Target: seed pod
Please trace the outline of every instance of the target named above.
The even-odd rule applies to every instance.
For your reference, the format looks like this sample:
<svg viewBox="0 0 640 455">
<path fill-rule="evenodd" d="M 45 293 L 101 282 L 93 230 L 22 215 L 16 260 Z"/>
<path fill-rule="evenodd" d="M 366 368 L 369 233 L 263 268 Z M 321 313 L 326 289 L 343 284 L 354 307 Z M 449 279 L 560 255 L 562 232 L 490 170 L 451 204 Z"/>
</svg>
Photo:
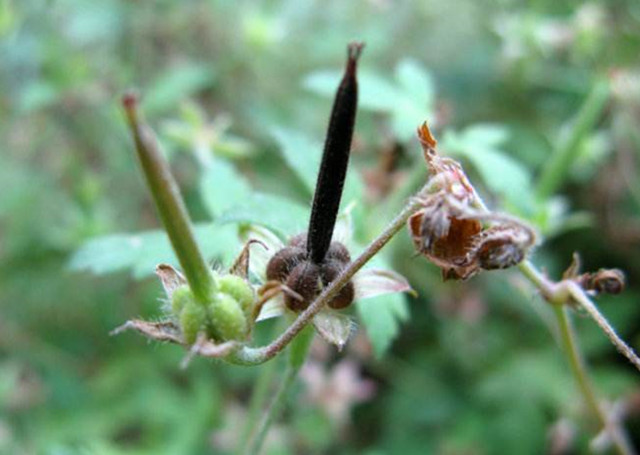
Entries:
<svg viewBox="0 0 640 455">
<path fill-rule="evenodd" d="M 268 280 L 275 280 L 281 282 L 285 282 L 287 278 L 295 266 L 305 259 L 306 253 L 304 249 L 297 247 L 286 247 L 277 252 L 269 261 L 266 271 L 266 276 Z"/>
<path fill-rule="evenodd" d="M 190 289 L 187 285 L 182 285 L 174 290 L 171 299 L 171 308 L 174 315 L 178 317 L 185 306 L 190 302 L 194 302 L 194 297 Z"/>
<path fill-rule="evenodd" d="M 335 241 L 336 242 L 332 242 L 327 253 L 327 260 L 336 260 L 343 263 L 345 265 L 351 261 L 351 258 L 348 250 L 345 245 L 339 242 Z"/>
<path fill-rule="evenodd" d="M 575 278 L 575 279 L 582 288 L 589 291 L 593 291 L 598 294 L 604 293 L 613 294 L 619 294 L 624 290 L 625 284 L 625 273 L 618 269 L 601 269 L 593 273 L 585 273 Z"/>
<path fill-rule="evenodd" d="M 209 320 L 214 333 L 225 341 L 232 340 L 241 340 L 245 338 L 247 334 L 248 326 L 247 319 L 239 303 L 232 296 L 220 292 L 215 294 L 213 299 L 208 308 Z"/>
<path fill-rule="evenodd" d="M 285 293 L 284 299 L 287 307 L 294 311 L 301 311 L 307 308 L 311 301 L 317 296 L 320 291 L 321 279 L 319 266 L 310 262 L 306 261 L 300 263 L 292 270 L 287 279 L 285 284 L 292 290 L 301 296 L 304 299 L 301 301 L 292 296 Z"/>
<path fill-rule="evenodd" d="M 603 269 L 597 272 L 593 280 L 595 290 L 599 293 L 619 294 L 624 290 L 625 284 L 625 277 L 623 272 L 618 269 Z"/>
<path fill-rule="evenodd" d="M 358 95 L 358 87 L 356 74 L 357 68 L 357 62 L 363 47 L 363 43 L 353 43 L 348 46 L 348 59 L 344 75 L 339 87 L 334 101 L 317 182 L 309 225 L 307 241 L 307 251 L 309 259 L 317 264 L 322 263 L 329 248 L 339 207 L 347 169 L 356 115 Z"/>
<path fill-rule="evenodd" d="M 355 288 L 352 281 L 349 281 L 338 293 L 332 300 L 328 302 L 328 307 L 335 309 L 343 309 L 349 306 L 354 301 L 355 295 Z M 321 267 L 321 277 L 323 286 L 328 286 L 331 282 L 335 280 L 345 267 L 346 264 L 337 260 L 327 260 Z"/>
<path fill-rule="evenodd" d="M 253 288 L 240 276 L 230 274 L 219 277 L 218 281 L 219 291 L 222 293 L 229 295 L 235 299 L 240 305 L 245 314 L 249 314 L 252 309 L 255 297 Z"/>
<path fill-rule="evenodd" d="M 192 344 L 196 341 L 198 334 L 204 327 L 206 320 L 206 315 L 204 307 L 195 302 L 195 300 L 190 300 L 185 304 L 180 313 L 180 324 L 185 342 L 188 344 Z"/>
</svg>

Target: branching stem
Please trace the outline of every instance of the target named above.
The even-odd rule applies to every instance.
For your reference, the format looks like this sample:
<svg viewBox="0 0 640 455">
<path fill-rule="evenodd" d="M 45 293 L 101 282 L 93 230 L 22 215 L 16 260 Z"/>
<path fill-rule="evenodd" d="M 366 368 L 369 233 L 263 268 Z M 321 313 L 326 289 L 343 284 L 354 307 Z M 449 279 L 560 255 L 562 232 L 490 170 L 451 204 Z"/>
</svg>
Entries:
<svg viewBox="0 0 640 455">
<path fill-rule="evenodd" d="M 579 388 L 590 414 L 596 420 L 615 448 L 616 452 L 622 455 L 628 455 L 636 453 L 628 442 L 624 432 L 619 423 L 608 414 L 599 403 L 595 392 L 591 383 L 586 365 L 579 349 L 569 315 L 567 306 L 571 303 L 576 303 L 586 310 L 604 331 L 614 344 L 635 366 L 639 368 L 638 358 L 630 347 L 621 340 L 610 325 L 597 309 L 593 302 L 577 284 L 569 280 L 565 280 L 555 283 L 545 277 L 530 261 L 524 261 L 518 266 L 521 272 L 540 292 L 543 298 L 552 305 L 559 328 L 561 344 Z"/>
</svg>

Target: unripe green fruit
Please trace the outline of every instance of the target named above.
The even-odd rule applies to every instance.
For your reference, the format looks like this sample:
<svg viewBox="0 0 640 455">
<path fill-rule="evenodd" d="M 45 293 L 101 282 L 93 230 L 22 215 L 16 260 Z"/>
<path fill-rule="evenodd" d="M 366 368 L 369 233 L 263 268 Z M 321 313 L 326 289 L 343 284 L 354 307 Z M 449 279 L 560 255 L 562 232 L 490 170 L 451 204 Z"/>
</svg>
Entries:
<svg viewBox="0 0 640 455">
<path fill-rule="evenodd" d="M 182 310 L 189 302 L 193 302 L 194 298 L 192 293 L 190 289 L 187 285 L 182 285 L 173 291 L 171 299 L 171 307 L 174 315 L 177 317 L 179 316 Z"/>
<path fill-rule="evenodd" d="M 218 280 L 219 291 L 222 293 L 227 294 L 234 298 L 238 302 L 245 314 L 249 314 L 252 309 L 254 301 L 254 289 L 242 278 L 239 276 L 230 274 L 220 277 Z"/>
<path fill-rule="evenodd" d="M 233 340 L 240 340 L 246 337 L 248 326 L 247 319 L 240 305 L 234 298 L 227 294 L 221 293 L 216 293 L 212 301 L 209 305 L 209 320 L 215 333 L 219 335 L 224 341 Z"/>
<path fill-rule="evenodd" d="M 204 307 L 200 305 L 192 299 L 187 301 L 180 313 L 180 325 L 183 333 L 184 339 L 187 344 L 192 344 L 196 341 L 198 333 L 201 331 L 205 324 L 206 320 L 206 313 Z"/>
</svg>

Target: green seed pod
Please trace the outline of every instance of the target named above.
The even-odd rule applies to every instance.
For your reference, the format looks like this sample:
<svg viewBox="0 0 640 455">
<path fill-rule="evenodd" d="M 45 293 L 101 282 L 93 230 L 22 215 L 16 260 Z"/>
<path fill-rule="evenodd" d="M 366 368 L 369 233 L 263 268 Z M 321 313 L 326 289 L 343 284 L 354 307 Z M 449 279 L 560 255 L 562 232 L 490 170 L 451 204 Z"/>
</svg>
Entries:
<svg viewBox="0 0 640 455">
<path fill-rule="evenodd" d="M 194 302 L 194 297 L 190 289 L 187 285 L 182 285 L 173 291 L 171 299 L 171 306 L 173 314 L 178 318 L 183 308 L 190 302 Z"/>
<path fill-rule="evenodd" d="M 252 310 L 255 297 L 253 288 L 249 284 L 249 283 L 239 276 L 230 274 L 219 277 L 218 281 L 219 291 L 222 293 L 227 294 L 234 298 L 240 305 L 243 311 L 247 314 Z"/>
<path fill-rule="evenodd" d="M 241 340 L 246 337 L 248 329 L 248 324 L 247 319 L 238 301 L 230 295 L 220 292 L 215 294 L 213 299 L 208 308 L 210 322 L 214 332 L 225 341 L 232 340 Z"/>
<path fill-rule="evenodd" d="M 180 314 L 180 324 L 183 334 L 185 342 L 192 345 L 196 340 L 198 334 L 204 326 L 206 321 L 206 313 L 204 308 L 193 300 L 187 301 Z"/>
</svg>

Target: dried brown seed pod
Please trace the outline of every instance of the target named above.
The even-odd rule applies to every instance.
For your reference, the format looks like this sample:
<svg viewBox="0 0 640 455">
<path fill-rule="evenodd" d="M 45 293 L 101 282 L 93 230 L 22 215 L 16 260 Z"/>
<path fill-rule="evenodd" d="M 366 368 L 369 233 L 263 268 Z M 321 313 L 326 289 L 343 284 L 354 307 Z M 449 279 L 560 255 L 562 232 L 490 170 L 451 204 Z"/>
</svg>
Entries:
<svg viewBox="0 0 640 455">
<path fill-rule="evenodd" d="M 625 284 L 625 273 L 618 269 L 601 269 L 596 272 L 582 274 L 575 278 L 578 283 L 583 289 L 594 292 L 598 294 L 606 293 L 609 294 L 619 294 L 624 290 Z"/>
<path fill-rule="evenodd" d="M 346 246 L 339 242 L 335 241 L 331 243 L 327 255 L 326 260 L 336 260 L 341 262 L 345 264 L 345 265 L 351 261 L 351 257 L 349 252 Z"/>
<path fill-rule="evenodd" d="M 328 302 L 328 307 L 335 309 L 344 309 L 353 303 L 355 296 L 355 287 L 351 281 L 344 286 L 332 300 Z M 321 267 L 321 277 L 323 285 L 327 286 L 338 277 L 338 276 L 346 266 L 348 262 L 344 262 L 337 260 L 327 260 Z"/>
<path fill-rule="evenodd" d="M 320 273 L 320 266 L 308 261 L 305 261 L 298 264 L 290 273 L 285 282 L 286 286 L 301 296 L 304 299 L 301 301 L 290 295 L 285 293 L 284 298 L 286 306 L 291 310 L 299 312 L 307 308 L 311 302 L 320 292 L 322 283 Z"/>
<path fill-rule="evenodd" d="M 484 230 L 478 237 L 475 248 L 473 252 L 480 267 L 485 270 L 505 269 L 516 265 L 522 261 L 526 256 L 527 252 L 533 243 L 532 237 L 522 230 L 524 226 L 507 224 L 495 226 Z"/>
<path fill-rule="evenodd" d="M 297 247 L 285 247 L 272 256 L 267 265 L 266 274 L 267 280 L 273 280 L 281 282 L 285 282 L 293 269 L 301 262 L 305 260 L 306 252 L 303 248 Z"/>
</svg>

